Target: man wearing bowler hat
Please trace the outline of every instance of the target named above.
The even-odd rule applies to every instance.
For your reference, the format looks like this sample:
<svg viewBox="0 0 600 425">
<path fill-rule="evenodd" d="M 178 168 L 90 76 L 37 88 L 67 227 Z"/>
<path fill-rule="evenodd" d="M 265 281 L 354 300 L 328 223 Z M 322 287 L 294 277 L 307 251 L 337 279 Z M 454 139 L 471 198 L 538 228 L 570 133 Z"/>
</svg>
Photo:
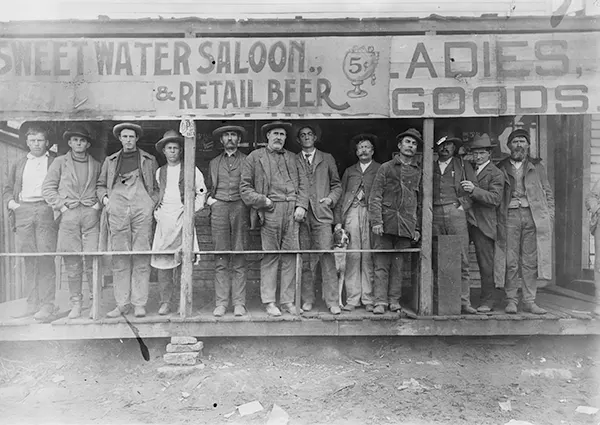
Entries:
<svg viewBox="0 0 600 425">
<path fill-rule="evenodd" d="M 142 134 L 142 129 L 139 125 L 127 122 L 118 124 L 113 128 L 113 134 L 121 143 L 122 149 L 105 159 L 96 188 L 98 198 L 106 209 L 110 234 L 109 248 L 113 251 L 150 251 L 154 208 L 158 200 L 159 190 L 155 177 L 158 166 L 154 156 L 138 148 L 137 144 Z M 148 299 L 150 268 L 150 255 L 114 255 L 112 259 L 114 288 L 116 307 L 106 315 L 110 317 L 117 317 L 128 312 L 133 303 L 135 317 L 143 317 L 146 313 L 145 307 Z"/>
<path fill-rule="evenodd" d="M 294 131 L 297 143 L 301 146 L 302 150 L 297 154 L 300 165 L 304 170 L 308 181 L 308 193 L 309 201 L 306 219 L 300 223 L 299 236 L 301 249 L 330 250 L 333 245 L 332 227 L 334 219 L 333 210 L 341 195 L 341 184 L 336 164 L 332 155 L 321 151 L 315 148 L 315 144 L 320 142 L 320 129 L 317 124 L 308 122 L 298 125 Z M 303 311 L 311 311 L 315 302 L 314 273 L 317 263 L 320 257 L 322 276 L 322 295 L 327 307 L 332 314 L 340 314 L 337 278 L 333 253 L 318 255 L 305 255 L 303 260 L 302 289 Z"/>
<path fill-rule="evenodd" d="M 225 254 L 215 256 L 215 300 L 216 306 L 212 315 L 219 317 L 224 315 L 231 299 L 235 316 L 242 316 L 246 314 L 246 260 L 243 252 L 247 246 L 249 210 L 241 199 L 240 188 L 242 165 L 247 156 L 238 149 L 240 143 L 247 133 L 243 127 L 234 125 L 223 125 L 212 132 L 214 138 L 221 142 L 224 148 L 222 153 L 210 161 L 209 168 L 209 195 L 207 203 L 210 207 L 210 215 L 211 231 L 215 250 L 226 251 L 241 251 L 236 255 Z"/>
<path fill-rule="evenodd" d="M 470 145 L 470 152 L 474 160 L 477 182 L 466 180 L 461 182 L 462 188 L 466 191 L 473 202 L 472 208 L 468 211 L 468 225 L 469 235 L 475 246 L 477 260 L 481 278 L 481 289 L 479 305 L 476 310 L 481 313 L 489 313 L 493 308 L 495 299 L 494 262 L 495 242 L 497 238 L 497 220 L 498 208 L 502 199 L 505 181 L 503 172 L 498 169 L 491 161 L 491 154 L 494 146 L 486 133 L 476 137 Z"/>
<path fill-rule="evenodd" d="M 437 152 L 438 158 L 433 167 L 433 217 L 432 230 L 434 238 L 440 235 L 454 235 L 460 237 L 461 265 L 461 313 L 473 314 L 477 312 L 470 304 L 470 284 L 468 251 L 469 247 L 469 237 L 467 225 L 467 213 L 473 202 L 469 194 L 460 183 L 467 180 L 476 185 L 477 179 L 471 165 L 457 156 L 459 149 L 463 144 L 461 139 L 452 134 L 448 133 L 439 138 L 435 144 L 434 148 Z"/>
<path fill-rule="evenodd" d="M 257 216 L 261 227 L 261 241 L 263 250 L 279 250 L 283 251 L 299 249 L 298 232 L 298 224 L 305 219 L 308 203 L 307 178 L 297 156 L 283 148 L 292 128 L 291 123 L 276 121 L 261 126 L 262 136 L 267 139 L 267 146 L 253 151 L 243 164 L 240 188 L 241 197 L 245 204 L 252 208 L 252 224 Z M 264 254 L 261 263 L 261 298 L 268 314 L 272 316 L 281 316 L 281 311 L 276 305 L 277 275 L 280 259 L 281 270 L 280 303 L 283 309 L 294 315 L 299 313 L 294 305 L 295 291 L 295 253 L 285 253 L 283 254 Z"/>
<path fill-rule="evenodd" d="M 371 190 L 368 202 L 369 218 L 372 228 L 373 248 L 385 250 L 410 248 L 412 244 L 420 241 L 420 203 L 422 171 L 415 157 L 418 148 L 424 144 L 420 132 L 412 127 L 396 136 L 399 152 L 390 160 L 381 165 L 377 171 Z M 388 306 L 391 312 L 398 312 L 402 309 L 400 303 L 402 292 L 402 275 L 405 253 L 374 253 L 374 314 L 383 314 Z"/>
<path fill-rule="evenodd" d="M 70 148 L 68 153 L 57 158 L 50 166 L 42 187 L 42 193 L 46 201 L 53 209 L 55 215 L 59 220 L 57 251 L 64 252 L 89 252 L 97 250 L 99 238 L 99 225 L 101 205 L 96 195 L 96 183 L 100 174 L 101 164 L 88 153 L 93 141 L 88 129 L 78 124 L 63 133 L 63 138 Z M 72 319 L 80 317 L 82 308 L 82 281 L 84 270 L 84 260 L 82 256 L 67 255 L 63 256 L 70 293 L 71 309 L 68 317 Z M 92 281 L 92 263 L 91 258 L 85 257 L 85 273 L 89 285 Z"/>
<path fill-rule="evenodd" d="M 167 163 L 158 169 L 155 176 L 159 189 L 159 198 L 154 214 L 156 225 L 152 248 L 153 251 L 179 251 L 182 246 L 184 204 L 184 171 L 182 165 L 183 144 L 184 139 L 176 130 L 167 130 L 164 135 L 155 145 L 156 151 L 165 156 Z M 160 300 L 159 315 L 166 315 L 171 311 L 174 301 L 177 297 L 179 285 L 175 285 L 174 275 L 180 276 L 180 268 L 181 260 L 179 256 L 152 254 L 151 265 L 158 270 L 158 277 L 160 288 Z M 203 209 L 206 196 L 206 189 L 202 173 L 196 167 L 195 172 L 194 188 L 195 194 L 194 211 L 197 212 Z M 196 233 L 194 228 L 193 248 L 195 252 L 199 251 Z"/>
<path fill-rule="evenodd" d="M 530 157 L 530 135 L 525 129 L 517 129 L 509 135 L 507 144 L 511 155 L 499 163 L 498 168 L 505 173 L 506 182 L 499 218 L 499 236 L 496 280 L 500 286 L 505 283 L 504 287 L 507 301 L 505 312 L 509 314 L 517 313 L 519 281 L 519 270 L 521 270 L 523 311 L 535 314 L 546 314 L 545 310 L 535 304 L 537 288 L 537 279 L 550 280 L 552 276 L 552 247 L 554 216 L 554 196 L 544 167 L 539 159 Z"/>
<path fill-rule="evenodd" d="M 45 201 L 42 194 L 42 185 L 50 166 L 56 157 L 48 152 L 49 142 L 48 129 L 41 126 L 33 125 L 23 127 L 21 131 L 29 151 L 27 155 L 12 164 L 9 170 L 3 193 L 4 203 L 14 221 L 15 238 L 17 251 L 25 253 L 48 252 L 54 252 L 56 248 L 57 232 L 52 209 Z M 55 296 L 55 273 L 54 258 L 50 256 L 40 257 L 23 257 L 25 280 L 31 284 L 32 288 L 27 298 L 27 315 L 34 314 L 35 320 L 47 320 L 53 316 L 55 308 L 54 304 Z"/>
</svg>

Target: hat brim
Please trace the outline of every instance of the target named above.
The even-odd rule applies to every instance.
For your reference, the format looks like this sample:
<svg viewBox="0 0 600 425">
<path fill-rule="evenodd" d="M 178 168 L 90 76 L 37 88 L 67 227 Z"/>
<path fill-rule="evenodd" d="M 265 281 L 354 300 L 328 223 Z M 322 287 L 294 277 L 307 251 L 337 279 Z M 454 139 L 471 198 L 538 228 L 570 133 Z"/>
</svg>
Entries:
<svg viewBox="0 0 600 425">
<path fill-rule="evenodd" d="M 293 127 L 291 123 L 281 122 L 273 122 L 263 125 L 261 128 L 262 139 L 265 139 L 268 132 L 276 128 L 281 128 L 285 130 L 286 130 L 286 141 L 290 139 L 292 132 Z"/>
<path fill-rule="evenodd" d="M 178 143 L 181 147 L 183 147 L 184 139 L 182 136 L 170 136 L 160 140 L 155 144 L 155 148 L 158 152 L 162 153 L 162 151 L 164 147 L 167 143 L 172 142 Z"/>
<path fill-rule="evenodd" d="M 293 124 L 292 131 L 293 136 L 295 141 L 299 144 L 298 135 L 299 131 L 306 127 L 310 127 L 315 132 L 316 136 L 316 140 L 315 144 L 321 142 L 322 131 L 319 125 L 313 122 L 306 121 L 302 122 Z"/>
<path fill-rule="evenodd" d="M 447 138 L 445 141 L 440 144 L 436 143 L 433 148 L 434 150 L 438 150 L 442 145 L 449 142 L 454 144 L 457 150 L 465 144 L 463 141 L 457 138 L 451 137 L 452 138 Z"/>
<path fill-rule="evenodd" d="M 89 143 L 93 144 L 93 140 L 89 134 L 86 134 L 82 132 L 74 131 L 65 131 L 63 134 L 63 139 L 64 141 L 68 141 L 72 136 L 79 136 L 85 138 Z"/>
<path fill-rule="evenodd" d="M 227 126 L 222 126 L 216 129 L 212 132 L 213 137 L 221 139 L 220 138 L 220 137 L 223 133 L 232 131 L 240 133 L 243 139 L 247 139 L 247 131 L 244 127 L 240 126 L 230 125 L 225 125 Z"/>
<path fill-rule="evenodd" d="M 423 145 L 424 142 L 423 142 L 422 138 L 411 132 L 405 132 L 398 134 L 396 137 L 396 141 L 399 142 L 400 142 L 402 138 L 406 136 L 415 139 L 419 144 Z"/>
<path fill-rule="evenodd" d="M 139 138 L 141 138 L 143 134 L 143 130 L 142 127 L 136 124 L 130 123 L 122 123 L 115 125 L 113 128 L 113 134 L 115 138 L 119 139 L 121 131 L 124 129 L 129 129 L 134 130 Z"/>
</svg>

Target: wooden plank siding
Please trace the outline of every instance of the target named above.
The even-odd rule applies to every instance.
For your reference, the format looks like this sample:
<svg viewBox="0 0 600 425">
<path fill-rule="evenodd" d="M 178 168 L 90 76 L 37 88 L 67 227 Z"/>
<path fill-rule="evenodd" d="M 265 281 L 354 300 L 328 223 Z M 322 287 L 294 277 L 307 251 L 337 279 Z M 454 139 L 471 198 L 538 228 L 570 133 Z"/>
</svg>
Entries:
<svg viewBox="0 0 600 425">
<path fill-rule="evenodd" d="M 600 114 L 592 114 L 590 118 L 590 145 L 589 160 L 586 160 L 586 166 L 590 168 L 587 171 L 590 181 L 589 186 L 583 195 L 587 195 L 593 186 L 600 178 Z M 595 246 L 594 237 L 590 235 L 588 247 L 589 247 L 589 254 L 583 266 L 585 268 L 592 268 L 595 260 Z M 587 216 L 587 211 L 585 213 Z"/>
</svg>

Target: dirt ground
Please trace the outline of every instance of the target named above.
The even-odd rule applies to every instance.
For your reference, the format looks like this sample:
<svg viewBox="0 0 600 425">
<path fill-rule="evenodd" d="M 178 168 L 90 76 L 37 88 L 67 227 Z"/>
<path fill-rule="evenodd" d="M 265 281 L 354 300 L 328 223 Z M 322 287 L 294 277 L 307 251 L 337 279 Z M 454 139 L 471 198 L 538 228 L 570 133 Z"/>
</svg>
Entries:
<svg viewBox="0 0 600 425">
<path fill-rule="evenodd" d="M 534 425 L 551 424 L 599 424 L 600 416 L 575 413 L 578 406 L 600 407 L 600 337 L 557 337 L 503 338 L 275 338 L 206 339 L 202 361 L 206 367 L 190 376 L 174 379 L 158 378 L 157 368 L 164 365 L 162 358 L 168 339 L 145 340 L 150 352 L 150 361 L 144 361 L 137 340 L 10 343 L 0 343 L 0 410 L 3 423 L 124 423 L 265 424 L 275 403 L 289 415 L 289 425 L 302 424 L 505 424 L 512 420 L 527 421 Z M 265 410 L 241 418 L 236 406 L 257 400 Z"/>
</svg>

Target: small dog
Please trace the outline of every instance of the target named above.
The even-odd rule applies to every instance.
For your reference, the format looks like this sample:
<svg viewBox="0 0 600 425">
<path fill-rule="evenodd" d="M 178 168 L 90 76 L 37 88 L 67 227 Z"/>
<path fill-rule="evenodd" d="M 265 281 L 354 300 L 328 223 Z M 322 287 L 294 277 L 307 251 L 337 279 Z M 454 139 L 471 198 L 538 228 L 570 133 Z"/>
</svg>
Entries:
<svg viewBox="0 0 600 425">
<path fill-rule="evenodd" d="M 342 227 L 334 232 L 333 237 L 333 249 L 338 280 L 339 306 L 343 308 L 342 293 L 345 279 L 346 259 L 346 250 L 350 242 L 350 236 Z"/>
</svg>

